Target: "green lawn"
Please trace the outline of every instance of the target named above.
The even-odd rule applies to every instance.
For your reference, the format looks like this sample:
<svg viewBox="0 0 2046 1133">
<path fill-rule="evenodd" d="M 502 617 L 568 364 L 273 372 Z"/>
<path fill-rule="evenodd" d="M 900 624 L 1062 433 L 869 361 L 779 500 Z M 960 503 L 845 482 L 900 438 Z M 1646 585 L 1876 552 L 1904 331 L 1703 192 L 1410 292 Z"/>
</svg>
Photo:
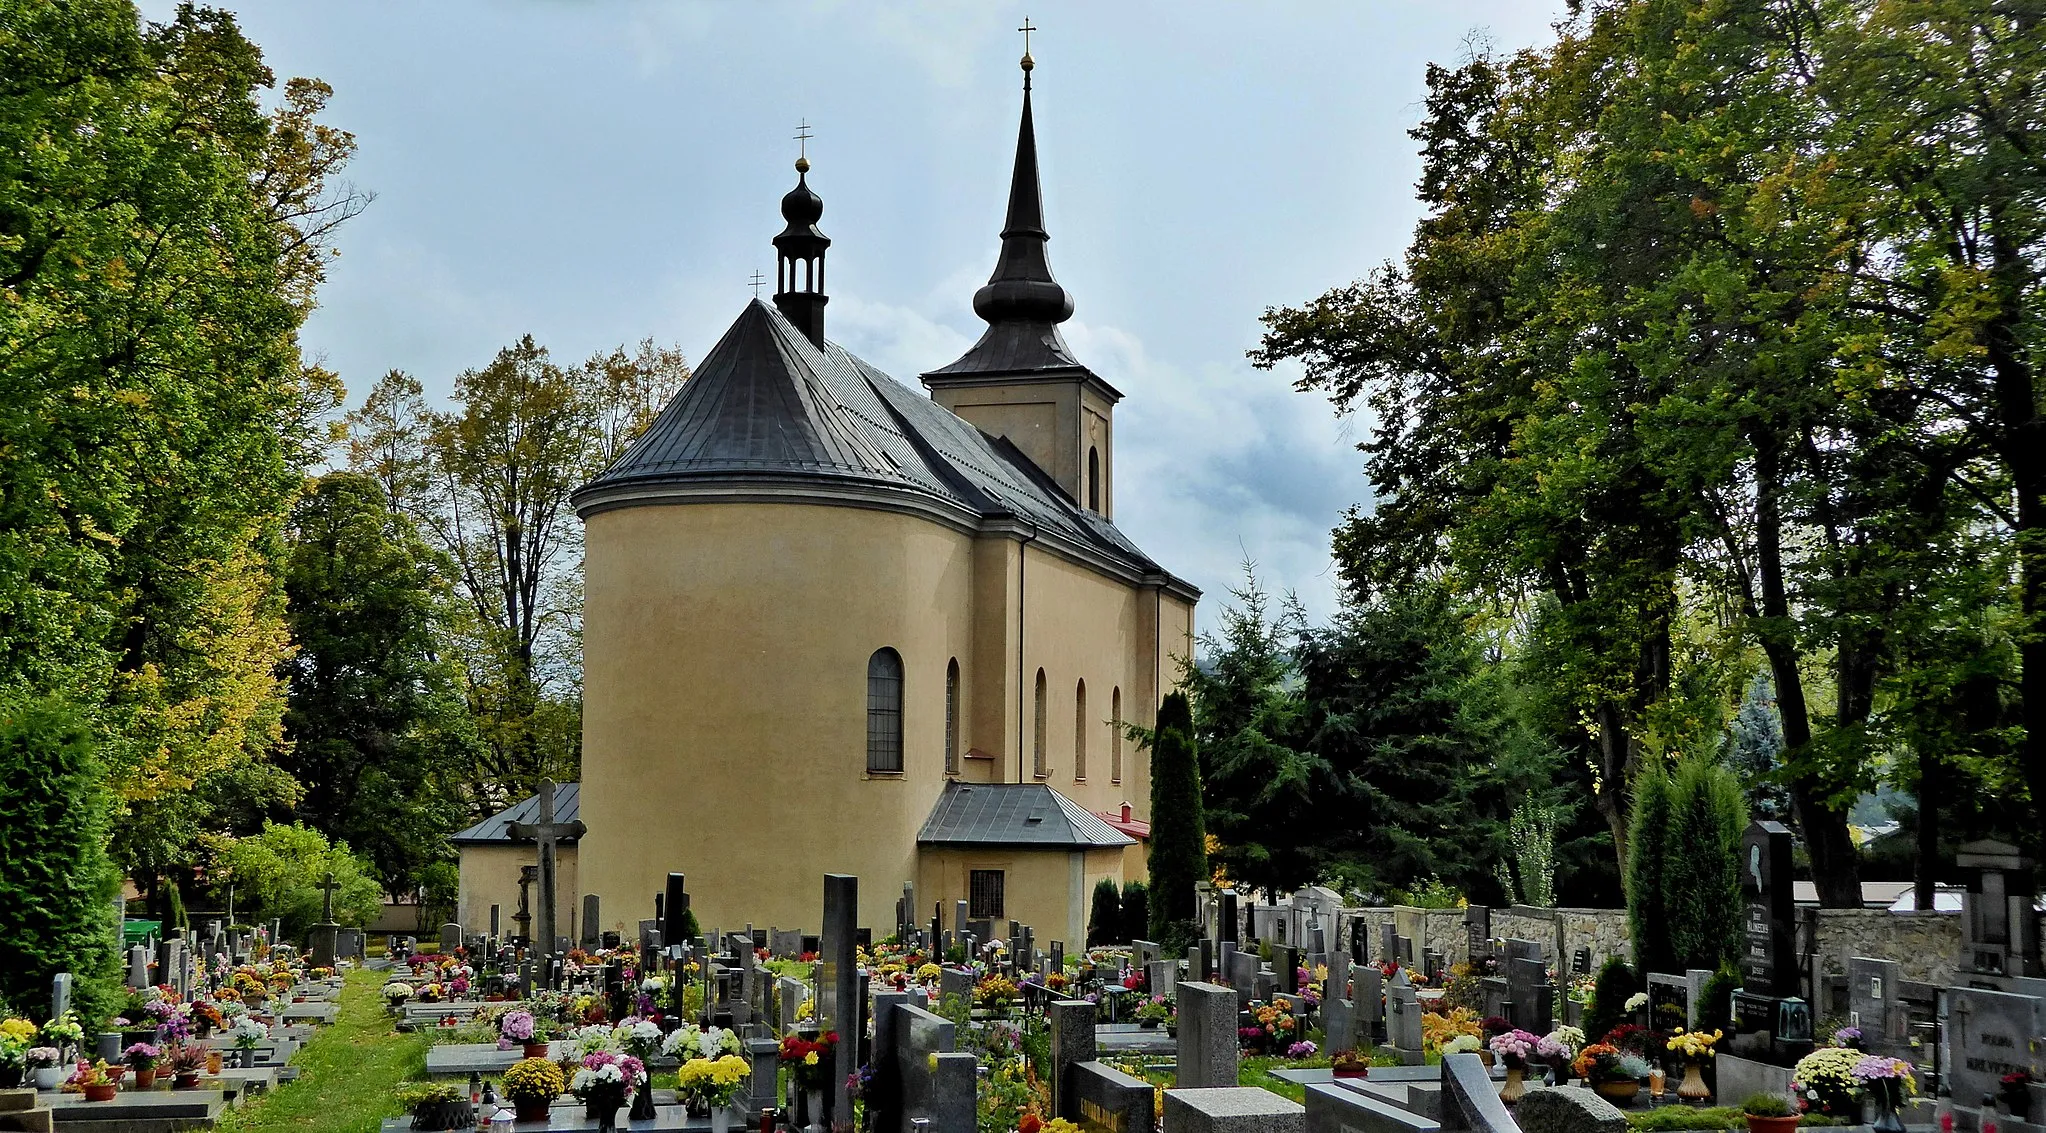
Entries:
<svg viewBox="0 0 2046 1133">
<path fill-rule="evenodd" d="M 373 1133 L 383 1118 L 398 1115 L 402 1109 L 396 1094 L 401 1084 L 422 1077 L 428 1041 L 424 1035 L 397 1033 L 380 997 L 384 974 L 355 968 L 347 973 L 336 1023 L 322 1029 L 291 1061 L 300 1071 L 299 1079 L 224 1115 L 218 1130 L 228 1133 Z"/>
</svg>

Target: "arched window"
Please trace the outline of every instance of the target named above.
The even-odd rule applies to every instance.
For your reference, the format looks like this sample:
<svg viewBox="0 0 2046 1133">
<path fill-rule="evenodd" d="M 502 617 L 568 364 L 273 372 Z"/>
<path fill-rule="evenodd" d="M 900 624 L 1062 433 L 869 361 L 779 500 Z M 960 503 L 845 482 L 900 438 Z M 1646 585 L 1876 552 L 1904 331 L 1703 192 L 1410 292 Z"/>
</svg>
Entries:
<svg viewBox="0 0 2046 1133">
<path fill-rule="evenodd" d="M 1075 750 L 1074 777 L 1076 781 L 1084 781 L 1087 776 L 1087 696 L 1085 683 L 1083 679 L 1077 682 L 1075 708 Z"/>
<path fill-rule="evenodd" d="M 945 771 L 955 775 L 959 770 L 958 720 L 959 678 L 959 667 L 955 657 L 949 661 L 945 681 Z"/>
<path fill-rule="evenodd" d="M 1088 509 L 1097 513 L 1101 512 L 1100 495 L 1100 466 L 1098 449 L 1090 446 L 1088 457 L 1087 482 Z"/>
<path fill-rule="evenodd" d="M 1033 763 L 1034 774 L 1038 777 L 1045 777 L 1048 773 L 1046 753 L 1047 709 L 1047 687 L 1045 671 L 1041 668 L 1036 673 L 1035 683 Z"/>
<path fill-rule="evenodd" d="M 1112 781 L 1120 783 L 1122 779 L 1122 737 L 1123 729 L 1120 704 L 1120 690 L 1118 686 L 1112 689 L 1111 704 L 1111 727 Z"/>
<path fill-rule="evenodd" d="M 903 663 L 894 649 L 884 647 L 871 655 L 867 673 L 867 769 L 869 773 L 898 774 L 903 771 L 902 717 L 903 713 Z"/>
</svg>

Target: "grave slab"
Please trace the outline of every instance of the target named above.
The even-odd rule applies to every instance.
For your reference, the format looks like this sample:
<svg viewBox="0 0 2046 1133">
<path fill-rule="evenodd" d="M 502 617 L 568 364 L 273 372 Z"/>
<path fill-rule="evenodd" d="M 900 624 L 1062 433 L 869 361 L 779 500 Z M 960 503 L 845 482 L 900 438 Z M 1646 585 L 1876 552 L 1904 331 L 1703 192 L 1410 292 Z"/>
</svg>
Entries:
<svg viewBox="0 0 2046 1133">
<path fill-rule="evenodd" d="M 1175 1089 L 1166 1092 L 1163 1119 L 1163 1133 L 1305 1133 L 1305 1111 L 1304 1106 L 1258 1087 L 1230 1087 Z"/>
</svg>

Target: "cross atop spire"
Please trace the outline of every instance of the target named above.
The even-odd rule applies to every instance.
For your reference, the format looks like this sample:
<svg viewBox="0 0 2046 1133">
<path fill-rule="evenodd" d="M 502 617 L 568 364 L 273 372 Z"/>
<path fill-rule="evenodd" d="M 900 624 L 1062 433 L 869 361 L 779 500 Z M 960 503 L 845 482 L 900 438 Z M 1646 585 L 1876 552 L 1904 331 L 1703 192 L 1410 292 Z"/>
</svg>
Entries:
<svg viewBox="0 0 2046 1133">
<path fill-rule="evenodd" d="M 807 124 L 807 119 L 802 119 L 799 123 L 798 132 L 792 137 L 799 142 L 799 157 L 796 164 L 796 168 L 799 173 L 806 173 L 811 165 L 807 162 L 806 146 L 807 140 L 811 140 L 814 136 Z"/>
<path fill-rule="evenodd" d="M 1020 65 L 1025 77 L 1025 90 L 1029 90 L 1030 80 L 1030 73 L 1034 67 L 1034 61 L 1030 46 L 1030 37 L 1033 32 L 1040 29 L 1032 24 L 1030 20 L 1026 15 L 1021 26 L 1017 30 L 1023 34 L 1025 42 L 1023 55 L 1020 61 Z"/>
</svg>

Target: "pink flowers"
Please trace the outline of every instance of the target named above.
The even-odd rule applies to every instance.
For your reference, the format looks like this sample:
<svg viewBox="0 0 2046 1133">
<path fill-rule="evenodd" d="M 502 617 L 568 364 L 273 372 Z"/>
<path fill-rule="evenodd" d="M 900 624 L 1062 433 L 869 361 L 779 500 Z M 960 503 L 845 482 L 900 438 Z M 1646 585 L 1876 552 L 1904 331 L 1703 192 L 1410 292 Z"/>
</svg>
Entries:
<svg viewBox="0 0 2046 1133">
<path fill-rule="evenodd" d="M 1524 1065 L 1526 1059 L 1535 1049 L 1541 1040 L 1530 1032 L 1516 1029 L 1496 1035 L 1487 1045 L 1494 1054 L 1506 1059 L 1508 1067 Z"/>
<path fill-rule="evenodd" d="M 1315 1043 L 1309 1040 L 1303 1040 L 1292 1043 L 1287 1049 L 1288 1057 L 1298 1059 L 1312 1057 L 1318 1049 Z"/>
<path fill-rule="evenodd" d="M 521 1044 L 532 1040 L 535 1033 L 536 1026 L 534 1016 L 528 1011 L 513 1011 L 504 1016 L 500 1025 L 501 1036 L 508 1041 Z"/>
</svg>

